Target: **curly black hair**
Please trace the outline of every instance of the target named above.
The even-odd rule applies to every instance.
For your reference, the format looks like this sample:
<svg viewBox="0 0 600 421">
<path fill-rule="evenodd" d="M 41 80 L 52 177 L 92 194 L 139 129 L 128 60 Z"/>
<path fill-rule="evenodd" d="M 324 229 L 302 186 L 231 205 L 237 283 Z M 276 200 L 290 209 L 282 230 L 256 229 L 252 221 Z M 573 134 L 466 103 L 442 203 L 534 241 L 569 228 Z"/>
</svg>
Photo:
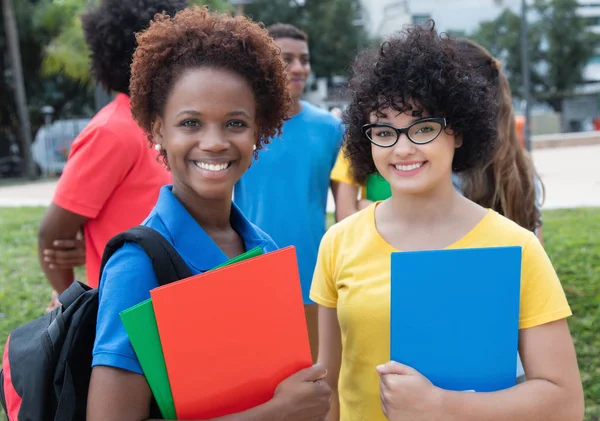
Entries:
<svg viewBox="0 0 600 421">
<path fill-rule="evenodd" d="M 145 29 L 156 14 L 164 12 L 173 14 L 187 6 L 187 0 L 103 0 L 99 5 L 92 8 L 82 15 L 81 19 L 85 40 L 90 50 L 91 60 L 91 70 L 94 78 L 108 90 L 128 94 L 129 90 L 130 69 L 132 58 L 136 45 L 135 34 Z"/>
<path fill-rule="evenodd" d="M 196 6 L 179 12 L 173 18 L 165 14 L 158 15 L 147 30 L 137 36 L 138 47 L 134 55 L 130 85 L 132 114 L 142 129 L 147 132 L 149 141 L 153 143 L 151 132 L 152 122 L 156 116 L 162 114 L 169 94 L 176 79 L 186 69 L 207 66 L 230 70 L 244 77 L 253 89 L 257 105 L 258 135 L 254 157 L 264 144 L 268 143 L 270 138 L 280 134 L 291 104 L 291 98 L 287 88 L 288 82 L 284 64 L 277 46 L 264 27 L 243 16 L 233 17 L 227 14 L 211 13 L 208 8 Z M 166 164 L 166 157 L 164 149 L 161 154 Z"/>
<path fill-rule="evenodd" d="M 355 180 L 362 184 L 370 174 L 377 172 L 372 158 L 370 141 L 363 132 L 362 126 L 367 123 L 370 113 L 389 107 L 399 112 L 410 112 L 417 117 L 426 112 L 433 117 L 445 117 L 454 133 L 462 138 L 462 146 L 456 150 L 452 165 L 454 171 L 459 172 L 483 164 L 495 150 L 498 106 L 495 96 L 495 86 L 480 75 L 466 59 L 458 54 L 455 40 L 445 35 L 436 33 L 434 22 L 430 21 L 425 25 L 412 25 L 391 37 L 378 48 L 365 51 L 354 62 L 349 84 L 352 100 L 344 116 L 344 121 L 347 130 L 344 151 L 349 160 Z"/>
</svg>

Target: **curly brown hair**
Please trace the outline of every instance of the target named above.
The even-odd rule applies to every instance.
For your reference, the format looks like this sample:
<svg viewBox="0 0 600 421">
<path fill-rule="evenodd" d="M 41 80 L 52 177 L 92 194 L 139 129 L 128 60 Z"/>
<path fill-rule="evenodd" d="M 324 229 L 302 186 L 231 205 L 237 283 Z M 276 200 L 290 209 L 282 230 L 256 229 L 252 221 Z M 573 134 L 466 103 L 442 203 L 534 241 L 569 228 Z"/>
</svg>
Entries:
<svg viewBox="0 0 600 421">
<path fill-rule="evenodd" d="M 430 21 L 427 25 L 413 25 L 392 36 L 378 48 L 369 49 L 355 60 L 349 85 L 352 98 L 344 117 L 346 127 L 345 154 L 350 160 L 354 178 L 358 183 L 363 184 L 369 175 L 377 171 L 372 158 L 371 145 L 362 128 L 368 121 L 369 114 L 388 107 L 400 112 L 411 112 L 415 116 L 420 116 L 426 111 L 431 117 L 445 117 L 456 136 L 462 137 L 462 146 L 456 150 L 452 164 L 453 171 L 459 172 L 482 165 L 489 159 L 495 149 L 497 128 L 496 119 L 498 108 L 495 96 L 495 86 L 478 73 L 457 53 L 456 45 L 452 38 L 436 32 L 434 23 Z"/>
<path fill-rule="evenodd" d="M 258 131 L 256 144 L 255 159 L 259 149 L 273 137 L 280 134 L 291 103 L 284 63 L 280 56 L 280 50 L 265 28 L 246 17 L 210 12 L 208 8 L 195 6 L 178 12 L 173 18 L 166 14 L 157 14 L 147 30 L 137 35 L 138 46 L 133 57 L 130 86 L 132 115 L 141 128 L 147 132 L 150 143 L 154 143 L 151 132 L 152 124 L 155 117 L 162 114 L 168 97 L 177 78 L 187 69 L 207 66 L 230 70 L 244 77 L 252 88 L 256 99 Z M 166 156 L 163 149 L 161 155 L 166 164 Z"/>
</svg>

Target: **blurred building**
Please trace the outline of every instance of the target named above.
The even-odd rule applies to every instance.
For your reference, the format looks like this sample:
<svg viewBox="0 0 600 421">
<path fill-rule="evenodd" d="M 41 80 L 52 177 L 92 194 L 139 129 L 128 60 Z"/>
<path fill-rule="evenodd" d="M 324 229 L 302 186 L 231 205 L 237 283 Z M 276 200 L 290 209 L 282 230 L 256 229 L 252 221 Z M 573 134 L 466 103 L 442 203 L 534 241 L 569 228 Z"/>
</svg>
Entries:
<svg viewBox="0 0 600 421">
<path fill-rule="evenodd" d="M 467 33 L 475 30 L 481 22 L 495 19 L 505 6 L 519 12 L 520 0 L 361 0 L 365 15 L 367 28 L 373 37 L 384 38 L 392 33 L 401 29 L 403 25 L 423 22 L 430 18 L 434 20 L 438 29 L 442 31 L 450 31 L 456 33 Z"/>
</svg>

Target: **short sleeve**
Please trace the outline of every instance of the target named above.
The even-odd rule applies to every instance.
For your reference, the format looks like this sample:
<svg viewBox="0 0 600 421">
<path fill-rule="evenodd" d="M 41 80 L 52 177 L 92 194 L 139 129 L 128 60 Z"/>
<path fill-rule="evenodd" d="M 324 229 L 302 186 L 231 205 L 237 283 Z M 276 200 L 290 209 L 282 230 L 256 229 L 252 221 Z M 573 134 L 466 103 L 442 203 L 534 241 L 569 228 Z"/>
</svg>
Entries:
<svg viewBox="0 0 600 421">
<path fill-rule="evenodd" d="M 548 256 L 537 238 L 531 234 L 531 239 L 523 250 L 522 266 L 521 309 L 519 325 L 520 329 L 530 328 L 565 318 L 573 315 L 559 279 Z"/>
<path fill-rule="evenodd" d="M 334 266 L 333 262 L 334 254 L 333 233 L 330 229 L 325 235 L 322 240 L 320 245 L 312 282 L 310 293 L 310 299 L 320 305 L 331 308 L 337 308 L 338 294 L 334 277 Z"/>
<path fill-rule="evenodd" d="M 344 156 L 343 150 L 340 150 L 335 164 L 331 172 L 330 177 L 332 181 L 341 182 L 359 187 L 359 185 L 355 182 L 350 174 L 350 168 L 348 159 Z"/>
<path fill-rule="evenodd" d="M 142 248 L 135 244 L 126 244 L 112 255 L 105 267 L 100 283 L 96 338 L 93 351 L 92 366 L 108 366 L 122 369 L 143 375 L 142 370 L 121 320 L 119 313 L 150 298 L 150 291 L 159 285 L 150 260 Z"/>
<path fill-rule="evenodd" d="M 139 150 L 136 146 L 134 141 L 123 139 L 105 127 L 88 127 L 80 135 L 73 144 L 72 149 L 57 186 L 53 199 L 55 204 L 74 213 L 90 218 L 95 218 L 99 213 L 117 186 L 126 176 L 138 158 Z"/>
</svg>

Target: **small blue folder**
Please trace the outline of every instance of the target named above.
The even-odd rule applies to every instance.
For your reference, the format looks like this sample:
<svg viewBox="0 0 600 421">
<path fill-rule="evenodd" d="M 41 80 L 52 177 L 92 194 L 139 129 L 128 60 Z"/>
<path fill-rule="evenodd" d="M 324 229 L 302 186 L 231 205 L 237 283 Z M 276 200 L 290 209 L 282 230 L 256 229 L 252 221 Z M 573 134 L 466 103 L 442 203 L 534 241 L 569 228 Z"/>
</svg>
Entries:
<svg viewBox="0 0 600 421">
<path fill-rule="evenodd" d="M 494 247 L 490 248 L 456 249 L 391 253 L 391 359 L 414 368 L 423 374 L 435 385 L 445 390 L 487 392 L 500 390 L 515 386 L 518 345 L 518 334 L 522 247 Z"/>
</svg>

